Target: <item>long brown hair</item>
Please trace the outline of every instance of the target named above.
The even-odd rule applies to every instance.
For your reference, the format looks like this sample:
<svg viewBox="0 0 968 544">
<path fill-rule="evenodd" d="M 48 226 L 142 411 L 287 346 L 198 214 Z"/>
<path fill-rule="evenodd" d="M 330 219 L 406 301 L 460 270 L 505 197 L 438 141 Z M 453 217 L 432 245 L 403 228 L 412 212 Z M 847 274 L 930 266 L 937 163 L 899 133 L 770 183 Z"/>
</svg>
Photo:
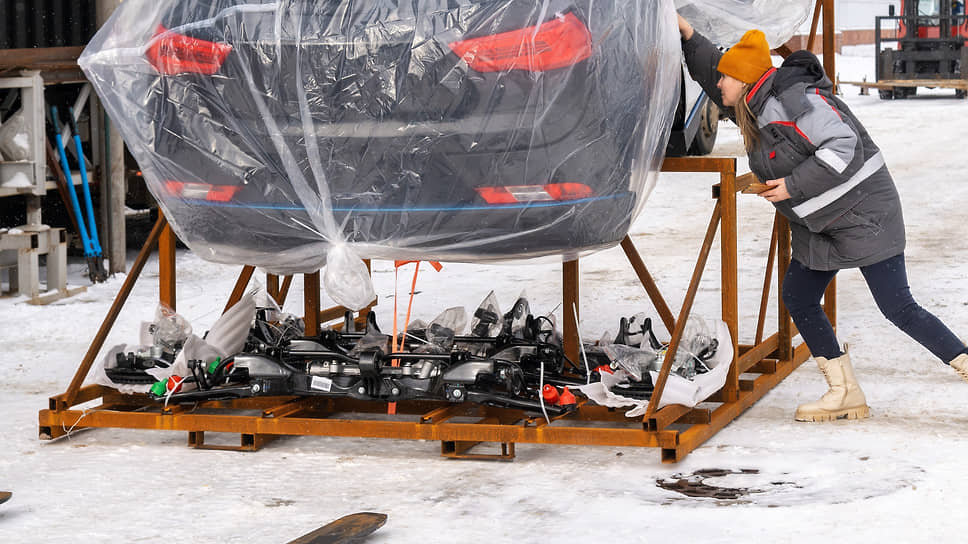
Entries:
<svg viewBox="0 0 968 544">
<path fill-rule="evenodd" d="M 746 99 L 755 84 L 746 84 L 743 88 L 743 92 L 738 103 L 734 107 L 736 122 L 740 130 L 743 137 L 745 150 L 749 153 L 755 148 L 759 141 L 759 129 L 756 116 L 750 109 Z"/>
</svg>

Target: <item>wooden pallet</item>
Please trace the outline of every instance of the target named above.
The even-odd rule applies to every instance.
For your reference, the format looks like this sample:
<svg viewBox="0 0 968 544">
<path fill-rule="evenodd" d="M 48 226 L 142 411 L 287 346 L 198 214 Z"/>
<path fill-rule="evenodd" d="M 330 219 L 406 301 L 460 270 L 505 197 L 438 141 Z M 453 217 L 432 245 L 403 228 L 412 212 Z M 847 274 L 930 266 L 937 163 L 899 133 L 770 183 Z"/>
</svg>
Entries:
<svg viewBox="0 0 968 544">
<path fill-rule="evenodd" d="M 915 88 L 920 87 L 964 90 L 968 91 L 968 79 L 905 79 L 901 80 L 882 80 L 874 82 L 862 81 L 838 81 L 838 84 L 846 84 L 860 87 L 862 91 L 870 88 L 886 90 L 891 90 L 895 88 Z"/>
</svg>

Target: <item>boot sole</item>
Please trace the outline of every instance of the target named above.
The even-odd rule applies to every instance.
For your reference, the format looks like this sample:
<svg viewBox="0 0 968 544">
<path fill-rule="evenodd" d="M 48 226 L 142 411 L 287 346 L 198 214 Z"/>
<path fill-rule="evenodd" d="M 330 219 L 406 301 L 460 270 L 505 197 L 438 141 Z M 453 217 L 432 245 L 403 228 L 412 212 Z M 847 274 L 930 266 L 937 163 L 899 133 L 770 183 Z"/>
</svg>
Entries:
<svg viewBox="0 0 968 544">
<path fill-rule="evenodd" d="M 864 406 L 837 411 L 806 414 L 797 413 L 795 416 L 795 421 L 808 422 L 819 422 L 832 421 L 840 419 L 846 419 L 850 420 L 857 419 L 862 419 L 870 417 L 870 411 L 869 406 Z"/>
</svg>

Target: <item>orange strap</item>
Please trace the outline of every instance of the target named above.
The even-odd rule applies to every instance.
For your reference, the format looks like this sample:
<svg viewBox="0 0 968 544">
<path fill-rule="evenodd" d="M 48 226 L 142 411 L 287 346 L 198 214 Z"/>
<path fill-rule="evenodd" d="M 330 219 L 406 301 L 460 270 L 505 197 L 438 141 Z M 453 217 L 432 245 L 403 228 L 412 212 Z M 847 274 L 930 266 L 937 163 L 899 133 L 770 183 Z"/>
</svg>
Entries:
<svg viewBox="0 0 968 544">
<path fill-rule="evenodd" d="M 413 300 L 415 295 L 416 287 L 416 283 L 419 272 L 420 260 L 394 261 L 395 271 L 393 331 L 391 346 L 391 351 L 402 351 L 405 344 L 407 328 L 410 320 Z M 398 307 L 397 303 L 398 297 L 398 273 L 399 267 L 412 262 L 416 263 L 408 303 L 407 310 L 402 332 L 399 336 L 399 344 L 398 341 L 398 319 L 397 321 Z M 396 413 L 396 402 L 389 402 L 387 413 L 391 415 Z M 431 266 L 438 272 L 442 269 L 442 265 L 436 261 L 430 261 Z M 391 359 L 391 366 L 395 367 L 399 366 L 399 359 Z"/>
</svg>

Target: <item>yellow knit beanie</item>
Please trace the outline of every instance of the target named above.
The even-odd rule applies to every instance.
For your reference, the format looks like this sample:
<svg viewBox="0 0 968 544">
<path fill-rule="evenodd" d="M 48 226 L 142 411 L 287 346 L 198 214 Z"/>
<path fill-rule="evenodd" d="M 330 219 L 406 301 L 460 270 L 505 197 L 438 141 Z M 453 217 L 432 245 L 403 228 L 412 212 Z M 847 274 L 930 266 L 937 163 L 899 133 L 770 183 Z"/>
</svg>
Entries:
<svg viewBox="0 0 968 544">
<path fill-rule="evenodd" d="M 758 30 L 751 30 L 746 32 L 739 42 L 724 53 L 718 64 L 718 71 L 745 83 L 755 83 L 769 70 L 773 67 L 770 55 L 770 48 L 762 31 Z"/>
</svg>

